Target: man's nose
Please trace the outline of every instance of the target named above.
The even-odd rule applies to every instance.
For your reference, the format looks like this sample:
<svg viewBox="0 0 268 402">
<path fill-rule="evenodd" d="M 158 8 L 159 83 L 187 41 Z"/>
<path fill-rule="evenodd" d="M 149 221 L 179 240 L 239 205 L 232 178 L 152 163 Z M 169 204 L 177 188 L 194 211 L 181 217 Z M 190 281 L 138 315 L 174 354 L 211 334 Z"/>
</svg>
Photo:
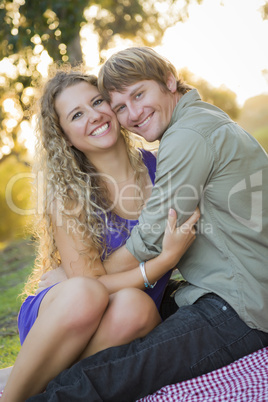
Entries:
<svg viewBox="0 0 268 402">
<path fill-rule="evenodd" d="M 138 121 L 142 113 L 142 110 L 139 106 L 135 105 L 129 105 L 128 107 L 129 115 L 129 119 L 132 121 Z"/>
</svg>

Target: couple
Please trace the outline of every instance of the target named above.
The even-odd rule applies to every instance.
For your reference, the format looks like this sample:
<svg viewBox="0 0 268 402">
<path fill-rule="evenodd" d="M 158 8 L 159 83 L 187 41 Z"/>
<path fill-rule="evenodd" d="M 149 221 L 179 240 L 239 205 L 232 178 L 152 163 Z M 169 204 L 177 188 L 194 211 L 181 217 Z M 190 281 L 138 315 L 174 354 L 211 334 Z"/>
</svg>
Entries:
<svg viewBox="0 0 268 402">
<path fill-rule="evenodd" d="M 177 231 L 175 210 L 170 211 L 167 229 L 163 242 L 163 250 L 160 255 L 143 265 L 136 263 L 134 269 L 115 273 L 125 268 L 121 263 L 106 274 L 103 263 L 112 251 L 124 244 L 133 226 L 137 224 L 141 209 L 150 195 L 155 176 L 156 158 L 151 152 L 137 149 L 128 132 L 122 130 L 116 116 L 99 92 L 96 77 L 86 75 L 79 71 L 59 71 L 47 84 L 40 101 L 39 146 L 37 153 L 40 159 L 36 170 L 43 173 L 43 188 L 45 192 L 44 211 L 40 224 L 41 246 L 39 257 L 41 267 L 50 269 L 60 264 L 65 276 L 70 279 L 48 287 L 27 298 L 23 304 L 18 317 L 19 334 L 22 347 L 3 393 L 3 400 L 20 402 L 44 390 L 49 381 L 66 368 L 70 367 L 73 363 L 109 347 L 128 343 L 137 338 L 143 337 L 162 321 L 159 311 L 162 297 L 173 268 L 194 239 L 195 233 L 183 226 Z M 198 211 L 188 222 L 192 228 L 199 216 Z"/>
<path fill-rule="evenodd" d="M 148 185 L 150 169 L 143 151 L 142 156 L 149 173 L 140 173 L 142 196 L 135 194 L 137 179 L 130 181 L 135 171 L 132 163 L 125 163 L 124 177 L 114 176 L 116 160 L 103 157 L 100 164 L 96 155 L 100 154 L 97 144 L 89 151 L 87 147 L 80 149 L 86 160 L 81 157 L 78 165 L 70 166 L 60 158 L 61 146 L 68 155 L 86 144 L 79 141 L 85 133 L 84 124 L 69 128 L 86 114 L 80 105 L 67 112 L 64 105 L 68 98 L 76 99 L 73 92 L 66 97 L 69 86 L 55 100 L 56 115 L 59 119 L 58 124 L 47 117 L 43 109 L 44 128 L 51 124 L 53 137 L 61 125 L 66 141 L 56 144 L 53 152 L 48 151 L 48 160 L 56 164 L 54 187 L 48 184 L 48 198 L 54 189 L 58 191 L 50 203 L 51 209 L 61 208 L 61 226 L 57 227 L 53 213 L 46 225 L 51 234 L 53 224 L 57 250 L 49 254 L 54 265 L 58 265 L 58 253 L 67 276 L 91 276 L 87 281 L 76 278 L 60 283 L 50 289 L 40 306 L 39 315 L 25 342 L 30 338 L 42 317 L 44 336 L 50 336 L 50 329 L 45 324 L 52 316 L 46 313 L 46 297 L 52 305 L 62 288 L 66 288 L 58 302 L 64 311 L 66 307 L 65 323 L 59 323 L 55 309 L 56 325 L 71 334 L 65 345 L 65 339 L 53 350 L 43 352 L 42 340 L 36 340 L 38 353 L 43 353 L 43 365 L 48 366 L 56 353 L 62 352 L 62 359 L 55 359 L 58 367 L 64 362 L 65 367 L 86 356 L 90 356 L 63 372 L 47 385 L 46 391 L 28 400 L 32 401 L 53 400 L 132 401 L 155 391 L 165 385 L 200 375 L 225 365 L 268 344 L 268 325 L 266 311 L 268 286 L 267 251 L 267 206 L 263 203 L 267 192 L 267 156 L 255 140 L 217 108 L 201 101 L 197 92 L 177 80 L 175 67 L 149 48 L 131 48 L 112 56 L 101 69 L 98 83 L 101 94 L 109 102 L 121 125 L 150 141 L 160 140 L 154 189 L 126 244 L 110 255 L 106 246 L 108 258 L 101 258 L 101 243 L 90 230 L 93 222 L 89 222 L 90 245 L 86 243 L 87 235 L 77 242 L 74 234 L 71 245 L 67 242 L 68 210 L 62 211 L 67 205 L 77 223 L 84 219 L 107 219 L 114 223 L 115 217 L 105 216 L 110 204 L 104 207 L 95 193 L 90 198 L 91 206 L 83 205 L 83 196 L 79 196 L 79 186 L 70 185 L 73 176 L 86 163 L 87 169 L 84 173 L 90 172 L 89 159 L 96 168 L 93 172 L 108 173 L 118 182 L 130 179 L 127 202 L 138 202 L 138 211 L 150 194 Z M 159 326 L 160 318 L 147 297 L 144 306 L 150 319 L 145 319 L 147 328 L 138 328 L 138 321 L 131 317 L 130 321 L 137 327 L 124 338 L 126 326 L 116 323 L 120 327 L 110 346 L 101 325 L 120 292 L 119 286 L 135 288 L 144 286 L 142 279 L 149 287 L 163 275 L 175 264 L 175 259 L 180 259 L 178 267 L 186 282 L 182 283 L 171 298 L 168 285 L 160 310 L 164 321 Z M 184 229 L 174 230 L 175 215 L 172 209 L 169 218 L 169 227 L 162 242 L 167 212 L 171 206 L 177 211 L 180 223 L 198 206 L 201 211 L 198 236 L 189 251 L 185 252 L 192 239 L 190 235 L 186 245 Z M 104 179 L 104 183 L 90 183 L 98 176 L 81 174 L 81 183 L 87 183 L 90 189 L 107 187 L 100 197 L 104 201 L 111 200 L 114 188 Z M 88 304 L 94 304 L 91 309 L 77 297 L 76 313 L 78 322 L 69 323 L 74 319 L 69 299 L 79 286 L 85 286 L 80 298 L 88 298 Z M 91 133 L 94 141 L 102 140 L 102 149 L 112 145 L 100 123 Z M 87 351 L 73 354 L 72 362 L 64 360 L 86 332 Z M 21 372 L 27 371 L 30 359 L 17 361 L 7 388 Z M 56 174 L 61 169 L 65 170 L 70 178 L 64 183 L 56 180 Z M 125 210 L 119 202 L 113 205 L 112 214 L 120 217 Z M 101 107 L 103 101 L 97 95 L 90 100 Z M 112 118 L 104 120 L 108 131 L 111 126 Z M 98 208 L 97 213 L 88 215 L 88 208 Z M 168 248 L 177 241 L 180 251 Z M 116 344 L 118 335 L 122 346 L 105 349 Z M 115 328 L 108 316 L 107 329 Z M 197 217 L 196 213 L 189 221 L 190 228 Z M 51 98 L 45 107 L 55 104 Z M 162 293 L 168 279 L 164 276 L 166 282 L 160 290 Z M 65 193 L 60 197 L 60 191 L 65 187 Z M 128 153 L 137 161 L 133 151 Z M 46 179 L 53 181 L 51 173 Z M 69 307 L 71 318 L 67 320 Z M 98 280 L 92 280 L 92 273 Z M 108 301 L 107 292 L 112 295 Z M 119 310 L 123 307 L 120 299 Z"/>
</svg>

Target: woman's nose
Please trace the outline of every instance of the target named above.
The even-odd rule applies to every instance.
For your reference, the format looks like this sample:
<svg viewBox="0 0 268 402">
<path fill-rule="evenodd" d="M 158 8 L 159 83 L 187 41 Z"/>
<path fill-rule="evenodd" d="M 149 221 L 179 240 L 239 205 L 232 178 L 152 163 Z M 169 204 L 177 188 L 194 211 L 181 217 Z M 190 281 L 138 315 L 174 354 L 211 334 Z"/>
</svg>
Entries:
<svg viewBox="0 0 268 402">
<path fill-rule="evenodd" d="M 88 111 L 88 119 L 90 123 L 93 123 L 97 121 L 101 118 L 101 114 L 96 110 L 92 109 Z"/>
</svg>

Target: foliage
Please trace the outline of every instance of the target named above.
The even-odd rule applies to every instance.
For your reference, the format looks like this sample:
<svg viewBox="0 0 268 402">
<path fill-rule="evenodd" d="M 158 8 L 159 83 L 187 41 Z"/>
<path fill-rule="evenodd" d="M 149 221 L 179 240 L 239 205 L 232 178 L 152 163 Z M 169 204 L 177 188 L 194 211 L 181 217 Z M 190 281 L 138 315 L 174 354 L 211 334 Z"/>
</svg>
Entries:
<svg viewBox="0 0 268 402">
<path fill-rule="evenodd" d="M 253 132 L 252 134 L 257 140 L 267 153 L 268 153 L 268 126 L 261 128 Z"/>
<path fill-rule="evenodd" d="M 1 212 L 0 231 L 0 242 L 5 242 L 15 237 L 19 236 L 19 237 L 23 236 L 29 227 L 31 220 L 31 216 L 27 215 L 27 211 L 31 208 L 31 200 L 30 196 L 31 192 L 31 182 L 32 180 L 30 167 L 22 163 L 18 163 L 13 155 L 3 161 L 0 165 L 1 186 L 0 189 L 0 208 Z"/>
<path fill-rule="evenodd" d="M 154 46 L 159 44 L 166 28 L 171 26 L 180 21 L 185 20 L 188 16 L 187 10 L 189 5 L 193 0 L 163 0 L 156 2 L 152 0 L 143 1 L 117 0 L 95 0 L 95 5 L 97 5 L 97 11 L 94 17 L 94 30 L 98 33 L 100 40 L 100 50 L 105 49 L 113 42 L 114 36 L 118 34 L 124 38 L 128 38 L 133 40 L 141 45 Z M 200 4 L 203 0 L 194 0 L 196 2 Z"/>
<path fill-rule="evenodd" d="M 0 34 L 0 70 L 5 71 L 0 78 L 0 158 L 11 150 L 13 154 L 22 155 L 26 146 L 20 142 L 21 122 L 30 121 L 30 106 L 33 101 L 35 93 L 35 88 L 39 86 L 39 82 L 44 73 L 42 69 L 53 61 L 58 62 L 70 62 L 74 64 L 82 61 L 82 56 L 79 33 L 82 27 L 88 22 L 98 34 L 100 57 L 103 51 L 110 46 L 117 35 L 135 40 L 138 44 L 154 45 L 158 44 L 166 28 L 187 17 L 187 7 L 192 2 L 202 3 L 202 0 L 167 0 L 149 1 L 137 0 L 133 1 L 127 0 L 42 0 L 38 1 L 30 0 L 2 0 L 0 4 L 0 19 L 1 23 Z"/>
<path fill-rule="evenodd" d="M 252 134 L 255 131 L 263 128 L 268 126 L 268 95 L 262 94 L 264 95 L 259 95 L 251 98 L 247 100 L 243 106 L 239 120 L 239 124 Z"/>
<path fill-rule="evenodd" d="M 254 136 L 264 149 L 268 153 L 268 95 L 263 94 L 251 98 L 246 101 L 243 106 L 238 120 L 238 124 L 240 125 L 247 131 Z"/>
<path fill-rule="evenodd" d="M 93 23 L 94 29 L 99 33 L 99 50 L 106 49 L 116 34 L 133 39 L 139 36 L 143 43 L 153 45 L 158 44 L 166 28 L 187 17 L 187 6 L 194 1 L 201 4 L 202 0 L 185 0 L 178 2 L 174 0 L 145 1 L 115 0 L 78 0 L 74 2 L 70 0 L 44 0 L 37 2 L 33 0 L 16 0 L 12 1 L 4 0 L 0 8 L 0 18 L 4 21 L 3 28 L 0 38 L 2 42 L 0 49 L 0 58 L 7 57 L 15 53 L 19 53 L 22 49 L 35 47 L 37 38 L 53 59 L 58 60 L 62 59 L 62 55 L 69 53 L 68 48 L 65 53 L 61 51 L 60 43 L 64 44 L 68 47 L 79 33 L 81 27 L 87 22 Z M 88 13 L 88 9 L 93 6 L 94 11 Z"/>
<path fill-rule="evenodd" d="M 197 89 L 198 89 L 203 101 L 210 103 L 218 107 L 226 112 L 232 119 L 236 120 L 239 116 L 240 110 L 236 100 L 236 94 L 229 89 L 223 86 L 216 88 L 214 87 L 205 80 L 194 75 L 187 69 L 182 69 L 180 72 L 181 77 L 189 84 Z"/>
<path fill-rule="evenodd" d="M 236 94 L 227 88 L 224 87 L 216 88 L 203 79 L 197 77 L 186 69 L 180 71 L 181 77 L 188 83 L 198 89 L 199 92 L 203 100 L 215 105 L 223 110 L 243 128 L 254 136 L 267 153 L 268 151 L 268 95 L 260 95 L 251 98 L 246 101 L 242 108 L 239 107 L 236 101 Z"/>
<path fill-rule="evenodd" d="M 267 1 L 263 4 L 262 9 L 262 15 L 264 20 L 267 19 L 268 19 L 268 3 Z"/>
</svg>

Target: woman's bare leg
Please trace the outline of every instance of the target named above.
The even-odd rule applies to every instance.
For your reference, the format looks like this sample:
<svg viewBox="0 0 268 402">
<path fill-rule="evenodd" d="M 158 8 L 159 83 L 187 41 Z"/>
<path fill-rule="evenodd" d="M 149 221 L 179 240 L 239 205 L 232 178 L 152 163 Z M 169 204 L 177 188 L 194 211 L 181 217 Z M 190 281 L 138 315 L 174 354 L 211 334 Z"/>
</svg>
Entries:
<svg viewBox="0 0 268 402">
<path fill-rule="evenodd" d="M 161 322 L 161 318 L 154 302 L 146 293 L 140 290 L 132 288 L 128 288 L 119 291 L 116 293 L 110 296 L 110 303 L 105 313 L 97 330 L 91 339 L 87 347 L 81 355 L 79 360 L 94 354 L 109 347 L 126 344 L 138 338 L 143 337 L 146 335 Z"/>
<path fill-rule="evenodd" d="M 64 369 L 71 365 L 83 351 L 97 328 L 108 304 L 109 297 L 105 287 L 95 279 L 73 278 L 57 285 L 50 290 L 44 298 L 41 304 L 38 317 L 27 337 L 18 356 L 4 391 L 1 401 L 16 402 L 24 401 L 31 396 L 43 391 L 49 381 Z"/>
<path fill-rule="evenodd" d="M 6 368 L 0 369 L 0 393 L 3 390 L 6 385 L 7 382 L 10 375 L 11 371 L 13 367 L 14 366 L 11 366 Z"/>
</svg>

